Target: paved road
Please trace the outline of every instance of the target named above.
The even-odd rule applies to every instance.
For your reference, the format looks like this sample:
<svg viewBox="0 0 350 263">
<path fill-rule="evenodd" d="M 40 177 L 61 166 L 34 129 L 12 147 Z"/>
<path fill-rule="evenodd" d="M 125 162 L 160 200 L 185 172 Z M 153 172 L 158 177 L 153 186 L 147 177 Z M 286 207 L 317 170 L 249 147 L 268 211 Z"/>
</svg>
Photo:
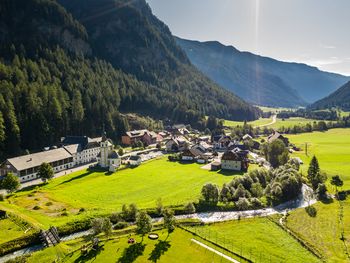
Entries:
<svg viewBox="0 0 350 263">
<path fill-rule="evenodd" d="M 231 262 L 237 263 L 241 263 L 240 262 L 220 252 L 215 249 L 204 244 L 199 241 L 195 240 L 196 239 L 191 239 L 191 241 L 203 247 L 208 250 L 213 252 L 218 255 L 226 259 Z"/>
</svg>

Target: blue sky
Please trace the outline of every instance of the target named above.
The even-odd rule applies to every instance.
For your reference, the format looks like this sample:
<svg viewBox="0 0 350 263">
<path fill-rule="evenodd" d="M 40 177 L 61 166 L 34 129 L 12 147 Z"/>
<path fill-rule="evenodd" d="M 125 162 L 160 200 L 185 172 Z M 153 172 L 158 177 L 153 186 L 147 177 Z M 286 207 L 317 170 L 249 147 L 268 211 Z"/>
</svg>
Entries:
<svg viewBox="0 0 350 263">
<path fill-rule="evenodd" d="M 350 75 L 350 36 L 349 32 L 350 20 L 350 0 L 146 0 L 156 16 L 167 24 L 174 35 L 184 38 L 204 41 L 215 40 L 227 45 L 232 45 L 241 50 L 248 51 L 286 61 L 293 61 L 306 63 L 317 67 L 323 70 Z"/>
</svg>

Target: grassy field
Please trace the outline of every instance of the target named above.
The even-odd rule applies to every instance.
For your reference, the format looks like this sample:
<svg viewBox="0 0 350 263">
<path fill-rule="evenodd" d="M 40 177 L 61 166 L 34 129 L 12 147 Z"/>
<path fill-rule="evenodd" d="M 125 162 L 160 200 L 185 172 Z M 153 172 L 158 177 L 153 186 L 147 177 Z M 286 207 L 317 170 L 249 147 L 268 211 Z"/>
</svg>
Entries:
<svg viewBox="0 0 350 263">
<path fill-rule="evenodd" d="M 264 112 L 272 112 L 276 113 L 282 111 L 287 111 L 296 110 L 294 109 L 288 108 L 276 107 L 272 107 L 260 106 L 256 106 L 259 108 Z"/>
<path fill-rule="evenodd" d="M 287 136 L 292 143 L 303 149 L 303 151 L 292 154 L 299 157 L 303 160 L 304 164 L 301 168 L 304 174 L 306 174 L 309 163 L 313 155 L 316 155 L 319 161 L 321 169 L 328 173 L 330 175 L 340 175 L 344 182 L 344 189 L 350 189 L 350 129 L 333 129 L 326 132 L 319 132 L 307 133 L 296 135 L 289 135 Z M 308 156 L 306 156 L 305 149 L 305 143 L 308 143 Z"/>
<path fill-rule="evenodd" d="M 22 236 L 23 234 L 24 236 L 24 232 L 22 229 L 9 219 L 0 219 L 0 243 L 3 243 L 8 241 Z"/>
<path fill-rule="evenodd" d="M 319 260 L 303 247 L 287 233 L 267 218 L 255 218 L 214 224 L 204 226 L 194 227 L 190 228 L 201 236 L 206 237 L 218 244 L 222 245 L 228 249 L 237 253 L 255 262 L 319 262 Z"/>
<path fill-rule="evenodd" d="M 169 263 L 182 262 L 194 263 L 201 262 L 205 263 L 224 262 L 229 262 L 229 261 L 210 251 L 192 242 L 192 238 L 205 243 L 206 242 L 197 237 L 180 229 L 176 229 L 166 240 L 167 233 L 159 231 L 157 232 L 160 236 L 159 241 L 153 241 L 145 237 L 142 244 L 127 245 L 127 241 L 129 237 L 126 236 L 103 242 L 104 243 L 101 251 L 91 254 L 87 257 L 82 257 L 79 249 L 84 242 L 82 241 L 73 241 L 35 253 L 28 259 L 28 263 L 47 262 L 52 262 L 59 257 L 64 259 L 64 262 L 101 262 L 105 263 L 114 262 L 165 262 Z M 141 237 L 132 235 L 131 237 L 135 238 L 137 242 L 141 242 Z M 223 252 L 221 249 L 211 245 L 216 250 Z M 229 256 L 235 258 L 234 255 L 224 252 Z M 124 255 L 128 255 L 127 259 Z M 77 248 L 78 250 L 74 252 Z"/>
<path fill-rule="evenodd" d="M 279 128 L 284 127 L 292 127 L 296 125 L 305 125 L 308 123 L 312 124 L 317 120 L 303 118 L 297 117 L 293 118 L 285 119 L 285 120 L 277 118 L 276 123 L 267 127 L 277 129 Z"/>
<path fill-rule="evenodd" d="M 26 220 L 37 226 L 48 226 L 52 224 L 58 225 L 74 219 L 78 219 L 89 216 L 120 211 L 123 204 L 135 203 L 140 208 L 149 208 L 156 207 L 156 199 L 161 198 L 164 205 L 179 205 L 198 200 L 202 186 L 206 183 L 211 182 L 219 185 L 232 180 L 234 174 L 224 174 L 201 169 L 201 165 L 195 163 L 187 164 L 182 164 L 174 162 L 170 162 L 165 158 L 151 161 L 133 169 L 126 169 L 110 175 L 100 172 L 94 172 L 82 171 L 56 179 L 48 184 L 37 189 L 20 191 L 4 202 L 0 202 L 0 209 L 4 208 L 22 216 Z M 85 208 L 85 212 L 79 213 L 80 208 Z"/>
<path fill-rule="evenodd" d="M 344 214 L 342 221 L 339 216 L 340 207 L 339 202 L 335 201 L 330 204 L 317 203 L 314 207 L 317 209 L 317 213 L 316 217 L 310 217 L 304 209 L 299 209 L 290 213 L 287 219 L 287 226 L 295 232 L 305 240 L 317 247 L 326 258 L 328 262 L 350 262 L 350 257 L 345 253 L 346 247 L 350 248 L 350 231 L 349 227 L 350 223 L 350 201 L 348 197 L 347 201 L 342 202 Z M 344 231 L 345 243 L 341 239 L 342 223 L 344 226 L 345 233 Z"/>
<path fill-rule="evenodd" d="M 247 123 L 255 127 L 257 126 L 264 125 L 268 124 L 272 122 L 272 118 L 261 118 L 258 120 L 252 121 Z M 244 124 L 244 122 L 240 122 L 236 121 L 225 120 L 224 125 L 228 127 L 232 127 L 242 125 Z"/>
</svg>

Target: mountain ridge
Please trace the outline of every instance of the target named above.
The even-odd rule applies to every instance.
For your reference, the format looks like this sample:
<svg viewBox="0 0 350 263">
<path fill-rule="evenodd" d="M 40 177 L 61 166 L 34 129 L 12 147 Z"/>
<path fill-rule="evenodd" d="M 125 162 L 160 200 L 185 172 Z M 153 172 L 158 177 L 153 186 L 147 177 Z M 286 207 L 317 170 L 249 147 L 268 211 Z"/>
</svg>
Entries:
<svg viewBox="0 0 350 263">
<path fill-rule="evenodd" d="M 193 64 L 213 80 L 235 93 L 244 94 L 242 98 L 254 104 L 272 106 L 304 106 L 308 103 L 316 100 L 331 93 L 335 88 L 344 83 L 350 78 L 336 73 L 332 73 L 321 71 L 315 67 L 303 63 L 291 62 L 285 62 L 272 58 L 260 55 L 256 55 L 248 51 L 240 51 L 232 45 L 224 45 L 217 41 L 207 41 L 203 42 L 195 40 L 188 40 L 176 37 L 178 43 L 183 48 Z M 223 65 L 230 71 L 223 76 L 218 76 L 217 73 L 226 69 Z M 254 89 L 261 93 L 262 99 L 254 98 Z M 260 88 L 252 82 L 255 78 L 257 83 L 264 82 L 266 83 Z M 269 92 L 271 86 L 273 90 L 272 96 L 263 96 L 265 92 Z M 275 80 L 279 81 L 280 85 L 271 80 L 271 76 L 275 76 Z M 263 76 L 255 77 L 256 71 Z M 281 97 L 287 99 L 284 101 L 279 101 Z M 319 95 L 313 91 L 317 88 Z M 283 94 L 283 89 L 286 91 L 287 94 Z M 282 93 L 278 96 L 278 90 Z M 243 77 L 243 80 L 238 79 Z"/>
</svg>

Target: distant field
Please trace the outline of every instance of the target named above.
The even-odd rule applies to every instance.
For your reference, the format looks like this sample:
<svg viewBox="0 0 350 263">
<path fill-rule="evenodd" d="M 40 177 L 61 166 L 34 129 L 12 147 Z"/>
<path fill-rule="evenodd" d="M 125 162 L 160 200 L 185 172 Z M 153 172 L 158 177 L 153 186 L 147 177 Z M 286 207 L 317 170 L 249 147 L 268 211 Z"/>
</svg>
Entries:
<svg viewBox="0 0 350 263">
<path fill-rule="evenodd" d="M 19 237 L 23 235 L 24 233 L 24 231 L 18 226 L 9 219 L 0 219 L 0 244 Z"/>
<path fill-rule="evenodd" d="M 277 118 L 277 120 L 275 124 L 269 126 L 267 127 L 276 129 L 280 128 L 284 126 L 285 127 L 292 127 L 296 125 L 305 125 L 308 123 L 312 124 L 313 123 L 316 121 L 317 123 L 317 120 L 302 118 L 297 117 L 295 118 L 291 118 L 283 120 L 284 119 Z"/>
<path fill-rule="evenodd" d="M 247 123 L 255 127 L 256 126 L 265 125 L 272 122 L 272 118 L 260 118 L 259 120 L 248 122 Z M 243 125 L 244 123 L 245 122 L 241 122 L 225 120 L 224 125 L 230 127 L 238 126 L 239 125 Z"/>
<path fill-rule="evenodd" d="M 189 164 L 183 164 L 167 161 L 167 157 L 143 164 L 136 168 L 119 171 L 111 175 L 107 175 L 103 172 L 94 172 L 82 171 L 56 179 L 39 189 L 32 191 L 22 191 L 17 193 L 6 202 L 0 202 L 0 209 L 4 207 L 17 214 L 21 214 L 34 224 L 48 226 L 52 224 L 61 224 L 71 220 L 102 213 L 109 213 L 120 210 L 123 204 L 135 203 L 140 208 L 148 208 L 155 207 L 157 198 L 162 198 L 163 205 L 179 205 L 198 200 L 202 186 L 209 182 L 215 183 L 220 186 L 232 180 L 234 173 L 230 175 L 200 169 L 201 165 L 195 163 Z M 79 213 L 79 208 L 84 208 L 87 212 Z M 35 210 L 35 205 L 41 209 Z"/>
<path fill-rule="evenodd" d="M 247 219 L 214 224 L 210 225 L 194 227 L 190 228 L 201 236 L 208 238 L 216 243 L 221 245 L 228 249 L 237 253 L 255 262 L 306 262 L 311 263 L 320 261 L 277 225 L 266 218 L 257 218 L 253 219 Z"/>
<path fill-rule="evenodd" d="M 350 223 L 350 201 L 348 197 L 348 200 L 343 202 L 344 208 L 343 207 L 344 217 L 343 217 L 345 244 L 341 239 L 341 225 L 339 219 L 339 205 L 338 201 L 334 201 L 334 203 L 328 204 L 318 203 L 314 205 L 317 210 L 317 217 L 311 217 L 306 213 L 304 209 L 299 209 L 290 213 L 287 220 L 287 226 L 295 232 L 305 240 L 306 240 L 315 246 L 326 258 L 328 262 L 350 262 L 350 258 L 345 253 L 346 248 L 344 244 L 348 247 L 350 247 L 350 231 L 349 227 Z"/>
<path fill-rule="evenodd" d="M 166 239 L 167 234 L 163 231 L 156 231 L 160 236 L 158 241 L 153 241 L 145 237 L 142 245 L 138 244 L 132 245 L 127 244 L 128 236 L 118 238 L 108 241 L 102 242 L 103 247 L 101 252 L 93 254 L 89 257 L 85 258 L 81 257 L 80 248 L 84 241 L 73 241 L 43 250 L 35 253 L 28 259 L 27 263 L 48 262 L 53 262 L 58 258 L 63 259 L 63 262 L 101 262 L 105 263 L 126 262 L 156 262 L 175 263 L 179 262 L 196 263 L 217 263 L 221 262 L 225 263 L 230 261 L 192 242 L 191 237 L 197 240 L 207 244 L 211 247 L 235 259 L 235 256 L 227 252 L 222 251 L 221 249 L 208 243 L 193 235 L 180 229 L 177 229 Z M 141 242 L 141 237 L 133 235 L 131 235 L 137 242 Z M 136 249 L 132 249 L 138 247 L 140 252 L 140 256 L 137 256 Z M 128 252 L 129 257 L 123 258 L 124 252 Z M 144 244 L 144 249 L 141 248 Z"/>
<path fill-rule="evenodd" d="M 313 155 L 316 155 L 319 161 L 321 169 L 332 175 L 340 175 L 344 182 L 344 189 L 350 189 L 350 129 L 332 129 L 326 132 L 319 132 L 307 133 L 296 135 L 287 135 L 291 142 L 303 149 L 303 151 L 294 153 L 294 155 L 300 157 L 304 162 L 302 169 L 305 175 L 309 163 Z M 305 155 L 305 143 L 308 142 L 308 156 Z"/>
<path fill-rule="evenodd" d="M 276 113 L 281 111 L 285 111 L 296 110 L 294 109 L 289 108 L 277 107 L 270 107 L 260 106 L 256 106 L 259 108 L 264 112 L 274 112 Z"/>
</svg>

